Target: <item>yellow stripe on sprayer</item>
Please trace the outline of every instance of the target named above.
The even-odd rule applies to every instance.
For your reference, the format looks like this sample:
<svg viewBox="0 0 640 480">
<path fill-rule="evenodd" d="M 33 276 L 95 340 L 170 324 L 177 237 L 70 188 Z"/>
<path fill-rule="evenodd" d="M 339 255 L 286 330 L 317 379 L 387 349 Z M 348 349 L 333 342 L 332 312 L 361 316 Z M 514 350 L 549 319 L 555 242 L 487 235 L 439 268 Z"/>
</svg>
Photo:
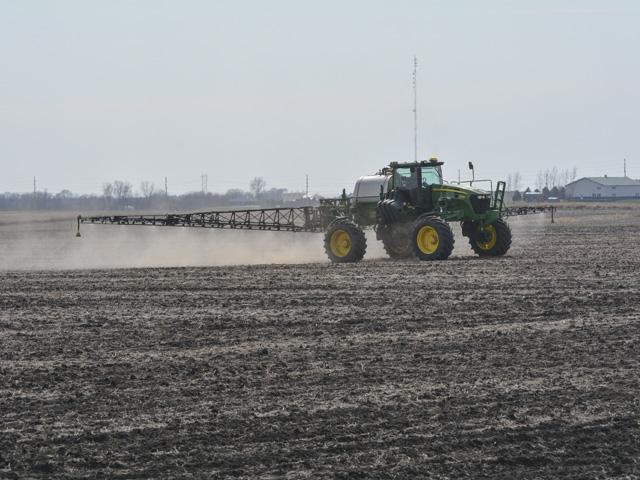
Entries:
<svg viewBox="0 0 640 480">
<path fill-rule="evenodd" d="M 461 197 L 465 197 L 467 194 L 459 190 L 442 188 L 435 189 L 434 187 L 433 191 L 442 192 L 448 192 L 457 194 L 461 196 Z"/>
</svg>

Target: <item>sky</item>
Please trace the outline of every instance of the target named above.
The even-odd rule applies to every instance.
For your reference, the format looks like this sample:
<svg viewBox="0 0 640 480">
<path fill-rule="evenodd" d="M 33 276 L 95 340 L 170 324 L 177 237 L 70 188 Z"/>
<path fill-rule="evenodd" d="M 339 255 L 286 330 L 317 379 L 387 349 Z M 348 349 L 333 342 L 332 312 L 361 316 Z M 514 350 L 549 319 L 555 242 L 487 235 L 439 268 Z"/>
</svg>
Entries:
<svg viewBox="0 0 640 480">
<path fill-rule="evenodd" d="M 531 187 L 539 169 L 577 167 L 578 176 L 622 176 L 625 157 L 629 176 L 640 179 L 640 137 L 637 126 L 640 109 L 640 2 L 633 0 L 444 1 L 432 0 L 361 1 L 127 0 L 0 0 L 0 192 L 30 192 L 36 175 L 37 190 L 100 193 L 105 181 L 129 180 L 137 190 L 143 180 L 163 187 L 167 176 L 170 194 L 201 190 L 201 174 L 208 174 L 208 191 L 223 192 L 231 188 L 248 189 L 251 177 L 262 176 L 269 186 L 303 191 L 308 174 L 310 192 L 332 195 L 351 188 L 358 177 L 372 173 L 391 162 L 414 160 L 413 57 L 417 56 L 418 158 L 437 157 L 444 162 L 445 179 L 468 178 L 467 162 L 474 162 L 477 178 L 503 179 L 517 171 Z"/>
</svg>

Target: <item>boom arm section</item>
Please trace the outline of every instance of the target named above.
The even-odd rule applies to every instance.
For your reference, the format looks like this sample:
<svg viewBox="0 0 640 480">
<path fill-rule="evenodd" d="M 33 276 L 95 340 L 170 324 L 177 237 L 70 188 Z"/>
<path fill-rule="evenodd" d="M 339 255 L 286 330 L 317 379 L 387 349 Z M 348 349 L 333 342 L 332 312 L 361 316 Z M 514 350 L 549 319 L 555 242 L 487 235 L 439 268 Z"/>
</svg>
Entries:
<svg viewBox="0 0 640 480">
<path fill-rule="evenodd" d="M 226 228 L 233 229 L 287 231 L 292 232 L 323 232 L 334 219 L 350 215 L 350 203 L 343 199 L 328 199 L 322 201 L 321 206 L 314 206 L 283 208 L 252 209 L 152 215 L 117 215 L 77 217 L 77 232 L 76 236 L 80 237 L 80 224 L 135 225 L 174 227 Z M 541 206 L 539 207 L 511 207 L 503 208 L 501 214 L 505 217 L 547 212 L 551 212 L 553 223 L 556 206 Z"/>
<path fill-rule="evenodd" d="M 324 230 L 332 218 L 328 205 L 317 207 L 303 207 L 214 211 L 190 213 L 151 215 L 140 215 L 78 216 L 78 237 L 81 224 L 143 225 L 154 226 L 172 226 L 189 227 L 287 231 L 294 232 L 319 232 Z"/>
<path fill-rule="evenodd" d="M 551 223 L 555 223 L 555 212 L 557 207 L 553 206 L 546 205 L 544 206 L 529 206 L 511 207 L 507 207 L 502 209 L 502 216 L 505 217 L 517 216 L 533 214 L 551 212 Z"/>
</svg>

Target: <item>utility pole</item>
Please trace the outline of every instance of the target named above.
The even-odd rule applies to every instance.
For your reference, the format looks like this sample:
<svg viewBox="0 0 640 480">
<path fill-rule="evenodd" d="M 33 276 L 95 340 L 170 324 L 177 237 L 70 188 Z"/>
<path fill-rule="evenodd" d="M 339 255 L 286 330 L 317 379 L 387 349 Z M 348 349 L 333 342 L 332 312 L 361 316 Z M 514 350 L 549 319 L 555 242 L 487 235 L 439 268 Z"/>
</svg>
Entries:
<svg viewBox="0 0 640 480">
<path fill-rule="evenodd" d="M 205 195 L 208 193 L 208 189 L 207 185 L 208 179 L 208 175 L 206 174 L 202 174 L 201 177 L 202 190 L 202 194 Z"/>
<path fill-rule="evenodd" d="M 624 160 L 624 177 L 628 176 L 627 175 L 626 168 L 626 157 Z"/>
<path fill-rule="evenodd" d="M 414 54 L 413 86 L 414 100 L 414 106 L 413 110 L 414 116 L 414 161 L 418 162 L 417 161 L 418 150 L 417 131 L 417 67 L 418 63 L 417 58 Z"/>
<path fill-rule="evenodd" d="M 36 194 L 36 178 L 34 175 L 33 180 L 33 193 L 35 197 Z"/>
<path fill-rule="evenodd" d="M 168 196 L 168 183 L 166 175 L 164 180 L 165 188 L 165 196 Z"/>
<path fill-rule="evenodd" d="M 306 186 L 305 193 L 306 191 L 305 198 L 307 198 L 309 197 L 309 177 L 307 173 L 306 178 Z"/>
</svg>

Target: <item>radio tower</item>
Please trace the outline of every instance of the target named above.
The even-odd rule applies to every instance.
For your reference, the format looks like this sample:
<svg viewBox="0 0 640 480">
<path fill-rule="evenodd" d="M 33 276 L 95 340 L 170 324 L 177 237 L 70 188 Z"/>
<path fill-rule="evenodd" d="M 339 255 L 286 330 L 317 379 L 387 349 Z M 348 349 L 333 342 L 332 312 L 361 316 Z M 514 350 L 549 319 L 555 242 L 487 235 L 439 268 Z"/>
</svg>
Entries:
<svg viewBox="0 0 640 480">
<path fill-rule="evenodd" d="M 418 63 L 417 58 L 414 54 L 414 59 L 413 82 L 414 104 L 413 108 L 414 118 L 414 161 L 418 162 L 417 161 L 418 155 L 417 125 L 417 67 Z"/>
</svg>

